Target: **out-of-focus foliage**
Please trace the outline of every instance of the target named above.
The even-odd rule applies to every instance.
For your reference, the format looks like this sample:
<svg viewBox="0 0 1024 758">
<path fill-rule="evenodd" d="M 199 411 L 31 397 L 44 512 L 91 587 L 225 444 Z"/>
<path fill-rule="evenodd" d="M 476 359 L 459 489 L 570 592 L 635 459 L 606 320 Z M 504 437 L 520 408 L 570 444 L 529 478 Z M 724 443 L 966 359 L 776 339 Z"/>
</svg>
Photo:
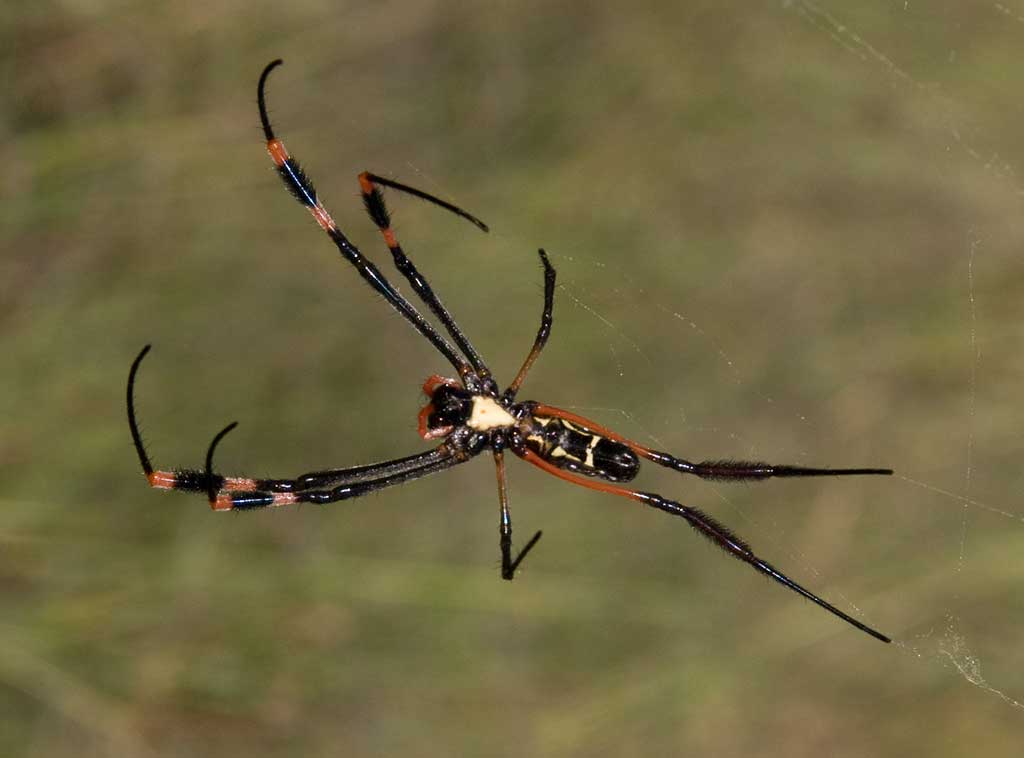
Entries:
<svg viewBox="0 0 1024 758">
<path fill-rule="evenodd" d="M 6 10 L 0 36 L 4 94 L 0 115 L 0 356 L 0 754 L 14 756 L 633 756 L 948 756 L 1012 754 L 1024 731 L 1023 695 L 1022 328 L 1024 7 L 989 3 L 815 2 L 249 3 L 216 1 L 190 4 L 22 3 Z M 451 198 L 493 225 L 489 235 L 417 201 L 390 194 L 400 238 L 500 376 L 511 378 L 534 336 L 542 292 L 536 247 L 545 246 L 560 274 L 553 337 L 522 394 L 586 413 L 646 442 L 695 458 L 744 457 L 812 465 L 892 465 L 898 477 L 716 485 L 645 471 L 641 485 L 709 510 L 795 578 L 899 640 L 886 648 L 727 559 L 667 516 L 558 482 L 514 461 L 509 470 L 517 538 L 546 531 L 515 583 L 500 582 L 494 473 L 486 457 L 441 477 L 336 506 L 244 515 L 211 514 L 202 499 L 148 491 L 134 458 L 122 407 L 127 366 L 143 343 L 155 344 L 138 382 L 139 411 L 157 464 L 198 467 L 210 436 L 233 418 L 242 423 L 219 452 L 229 472 L 277 476 L 407 454 L 424 446 L 414 432 L 420 382 L 447 365 L 355 277 L 273 174 L 258 126 L 254 89 L 261 66 L 278 55 L 287 62 L 270 83 L 271 118 L 342 226 L 390 274 L 387 253 L 361 210 L 354 176 L 368 168 Z"/>
</svg>

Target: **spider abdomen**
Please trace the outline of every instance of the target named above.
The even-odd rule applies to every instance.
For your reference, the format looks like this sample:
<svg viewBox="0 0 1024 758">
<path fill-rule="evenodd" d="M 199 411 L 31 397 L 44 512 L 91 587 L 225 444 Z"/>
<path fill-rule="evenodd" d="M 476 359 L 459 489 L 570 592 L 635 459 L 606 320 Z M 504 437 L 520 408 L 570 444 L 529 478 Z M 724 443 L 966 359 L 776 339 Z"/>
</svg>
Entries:
<svg viewBox="0 0 1024 758">
<path fill-rule="evenodd" d="M 526 438 L 526 444 L 539 455 L 554 465 L 574 472 L 615 482 L 624 482 L 632 480 L 639 470 L 639 458 L 628 446 L 603 436 L 591 430 L 563 419 L 539 416 L 533 416 L 536 426 Z"/>
</svg>

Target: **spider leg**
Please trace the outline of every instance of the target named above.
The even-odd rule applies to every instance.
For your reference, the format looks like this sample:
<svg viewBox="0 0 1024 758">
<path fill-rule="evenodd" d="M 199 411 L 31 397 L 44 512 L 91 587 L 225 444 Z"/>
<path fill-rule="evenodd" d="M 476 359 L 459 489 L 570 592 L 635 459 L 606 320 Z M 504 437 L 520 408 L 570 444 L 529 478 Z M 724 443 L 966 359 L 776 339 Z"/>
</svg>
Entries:
<svg viewBox="0 0 1024 758">
<path fill-rule="evenodd" d="M 488 230 L 487 226 L 470 214 L 455 206 L 420 190 L 364 171 L 358 178 L 365 207 L 369 215 L 380 231 L 393 257 L 396 268 L 406 279 L 420 298 L 441 322 L 472 365 L 478 376 L 485 380 L 491 376 L 490 370 L 423 276 L 404 252 L 391 227 L 390 215 L 378 186 L 389 186 L 433 203 L 471 221 L 484 231 Z"/>
<path fill-rule="evenodd" d="M 684 519 L 699 533 L 726 552 L 743 561 L 780 584 L 797 593 L 856 628 L 885 643 L 891 642 L 890 638 L 845 613 L 800 585 L 754 554 L 750 546 L 726 527 L 698 509 L 683 505 L 656 494 L 621 488 L 599 480 L 588 479 L 568 472 L 555 466 L 524 446 L 521 450 L 513 447 L 513 451 L 520 457 L 548 473 L 575 484 L 591 489 L 628 498 L 640 502 Z"/>
<path fill-rule="evenodd" d="M 841 476 L 858 475 L 893 475 L 893 470 L 886 468 L 817 468 L 756 462 L 725 460 L 712 460 L 693 463 L 664 452 L 654 450 L 622 436 L 584 417 L 556 407 L 537 403 L 532 405 L 533 412 L 539 415 L 560 418 L 588 429 L 604 437 L 621 443 L 633 450 L 636 454 L 657 464 L 680 472 L 711 480 L 759 480 L 776 477 Z"/>
<path fill-rule="evenodd" d="M 353 265 L 361 277 L 397 311 L 455 367 L 464 381 L 475 382 L 474 369 L 456 350 L 388 280 L 374 264 L 344 235 L 318 198 L 315 188 L 296 160 L 291 157 L 281 140 L 277 139 L 270 124 L 265 102 L 265 88 L 267 79 L 271 71 L 283 62 L 279 58 L 266 66 L 260 77 L 258 85 L 258 103 L 261 122 L 267 142 L 267 149 L 284 183 L 294 197 L 310 211 L 316 221 L 334 243 L 343 257 Z"/>
<path fill-rule="evenodd" d="M 209 459 L 203 471 L 189 469 L 169 470 L 155 470 L 145 449 L 138 423 L 134 401 L 134 387 L 141 362 L 152 348 L 147 344 L 134 360 L 130 370 L 127 387 L 127 412 L 133 442 L 143 471 L 152 487 L 206 493 L 216 509 L 218 492 L 259 493 L 263 496 L 276 495 L 278 500 L 264 505 L 286 505 L 289 497 L 301 492 L 320 491 L 333 485 L 335 489 L 348 486 L 358 490 L 363 484 L 377 484 L 368 491 L 381 488 L 380 481 L 395 484 L 413 477 L 399 478 L 417 472 L 421 476 L 444 467 L 434 468 L 451 460 L 455 454 L 444 444 L 432 450 L 392 460 L 366 465 L 307 473 L 293 479 L 277 479 L 237 477 L 228 477 L 215 473 L 212 466 L 212 454 L 217 444 L 235 425 L 230 426 L 218 434 L 208 451 Z M 347 497 L 358 496 L 350 493 Z"/>
<path fill-rule="evenodd" d="M 151 344 L 146 344 L 131 364 L 127 386 L 127 414 L 134 447 L 145 475 L 152 481 L 154 470 L 151 462 L 147 454 L 137 421 L 134 404 L 134 385 L 139 366 L 151 348 Z"/>
<path fill-rule="evenodd" d="M 471 456 L 463 451 L 452 451 L 447 440 L 432 452 L 437 453 L 433 460 L 390 472 L 376 478 L 363 478 L 357 481 L 343 483 L 329 489 L 311 489 L 284 491 L 272 491 L 249 489 L 249 485 L 258 485 L 261 480 L 248 480 L 220 477 L 212 472 L 213 455 L 220 441 L 236 426 L 236 422 L 229 425 L 214 437 L 208 449 L 204 476 L 211 508 L 218 511 L 229 510 L 248 510 L 301 503 L 326 504 L 359 497 L 398 484 L 417 479 L 445 470 L 468 460 Z M 382 468 L 386 469 L 391 463 L 383 463 Z"/>
<path fill-rule="evenodd" d="M 543 349 L 550 335 L 553 322 L 553 308 L 556 273 L 543 249 L 538 250 L 544 270 L 544 280 L 545 284 L 544 297 L 544 305 L 539 329 L 532 348 L 516 376 L 505 392 L 505 398 L 512 402 L 527 374 Z"/>
<path fill-rule="evenodd" d="M 481 220 L 463 209 L 426 192 L 388 178 L 368 172 L 364 172 L 360 176 L 360 183 L 363 184 L 363 178 L 374 184 L 389 187 L 411 195 L 436 205 L 458 216 L 467 220 L 484 232 L 489 232 L 489 226 Z"/>
<path fill-rule="evenodd" d="M 845 476 L 856 475 L 893 475 L 893 470 L 885 468 L 817 468 L 787 465 L 778 465 L 761 462 L 754 462 L 727 460 L 715 460 L 692 463 L 665 453 L 638 446 L 630 445 L 638 454 L 659 465 L 710 480 L 758 480 L 775 477 Z"/>
<path fill-rule="evenodd" d="M 512 527 L 508 499 L 503 450 L 495 449 L 493 453 L 495 464 L 501 512 L 500 517 L 500 545 L 502 556 L 502 578 L 506 580 L 512 580 L 516 570 L 529 552 L 537 543 L 543 534 L 539 530 L 520 551 L 516 557 L 512 559 Z"/>
<path fill-rule="evenodd" d="M 304 474 L 294 480 L 264 480 L 269 486 L 260 488 L 275 491 L 286 491 L 288 487 L 294 485 L 295 491 L 314 489 L 322 489 L 333 484 L 354 482 L 372 478 L 377 478 L 435 462 L 446 456 L 441 448 L 435 448 L 431 450 L 388 461 L 352 467 L 334 469 Z"/>
</svg>

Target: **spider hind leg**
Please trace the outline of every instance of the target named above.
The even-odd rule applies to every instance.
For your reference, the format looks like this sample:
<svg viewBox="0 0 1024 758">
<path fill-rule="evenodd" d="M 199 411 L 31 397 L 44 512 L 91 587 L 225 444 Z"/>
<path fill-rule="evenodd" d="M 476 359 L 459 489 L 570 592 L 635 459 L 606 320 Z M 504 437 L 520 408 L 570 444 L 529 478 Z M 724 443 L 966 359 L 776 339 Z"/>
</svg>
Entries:
<svg viewBox="0 0 1024 758">
<path fill-rule="evenodd" d="M 514 453 L 533 465 L 559 478 L 584 487 L 633 500 L 682 518 L 696 531 L 728 554 L 750 565 L 756 570 L 798 594 L 854 627 L 882 642 L 891 643 L 890 638 L 839 609 L 811 592 L 756 555 L 748 544 L 728 528 L 698 509 L 668 499 L 656 494 L 618 487 L 605 481 L 588 479 L 564 470 L 546 460 L 528 447 L 512 448 Z"/>
</svg>

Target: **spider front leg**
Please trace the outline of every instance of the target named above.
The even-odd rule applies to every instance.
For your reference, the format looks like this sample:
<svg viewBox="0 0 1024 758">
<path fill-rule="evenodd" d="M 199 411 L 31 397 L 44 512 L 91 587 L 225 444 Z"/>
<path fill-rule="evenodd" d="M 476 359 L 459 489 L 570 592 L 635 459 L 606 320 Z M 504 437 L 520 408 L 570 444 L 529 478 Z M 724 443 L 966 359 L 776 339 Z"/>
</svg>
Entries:
<svg viewBox="0 0 1024 758">
<path fill-rule="evenodd" d="M 538 531 L 520 551 L 516 557 L 512 559 L 512 527 L 508 501 L 504 462 L 503 445 L 499 442 L 493 451 L 496 470 L 500 504 L 500 545 L 502 556 L 502 578 L 506 580 L 512 580 L 516 570 L 529 552 L 537 543 L 542 535 L 542 531 Z"/>
<path fill-rule="evenodd" d="M 261 74 L 257 89 L 257 101 L 268 152 L 289 192 L 308 210 L 342 255 L 357 271 L 361 278 L 379 294 L 454 366 L 465 382 L 476 383 L 478 378 L 475 369 L 394 286 L 387 279 L 383 274 L 346 236 L 337 225 L 320 200 L 312 182 L 275 134 L 271 126 L 266 108 L 265 89 L 269 74 L 283 62 L 278 58 L 266 66 Z"/>
<path fill-rule="evenodd" d="M 368 214 L 378 228 L 392 255 L 396 267 L 420 298 L 440 321 L 467 358 L 479 378 L 485 382 L 491 381 L 491 372 L 479 354 L 435 293 L 426 279 L 407 256 L 392 229 L 390 215 L 379 187 L 384 186 L 393 188 L 429 202 L 470 221 L 484 232 L 489 230 L 486 224 L 462 209 L 421 190 L 364 171 L 358 178 L 365 207 Z"/>
</svg>

